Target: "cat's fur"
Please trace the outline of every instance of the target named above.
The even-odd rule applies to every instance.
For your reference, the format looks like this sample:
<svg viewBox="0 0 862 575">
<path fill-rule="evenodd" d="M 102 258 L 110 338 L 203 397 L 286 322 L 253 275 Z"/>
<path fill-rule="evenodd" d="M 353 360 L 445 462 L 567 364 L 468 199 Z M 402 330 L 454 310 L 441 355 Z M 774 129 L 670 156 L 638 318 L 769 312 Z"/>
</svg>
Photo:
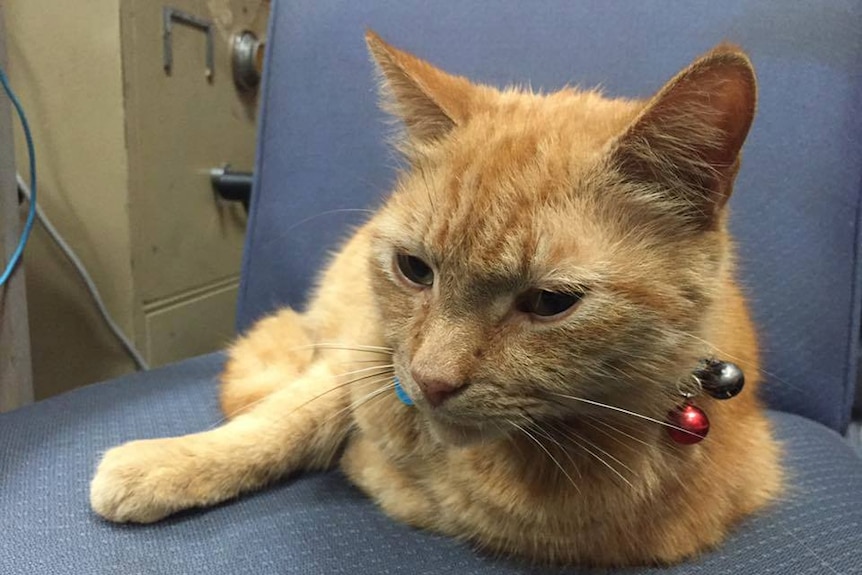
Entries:
<svg viewBox="0 0 862 575">
<path fill-rule="evenodd" d="M 676 562 L 718 544 L 741 519 L 764 506 L 780 492 L 779 451 L 757 396 L 758 362 L 755 334 L 734 271 L 725 210 L 755 107 L 755 77 L 748 58 L 736 47 L 723 45 L 694 62 L 648 101 L 608 99 L 596 92 L 569 89 L 548 95 L 479 86 L 439 70 L 369 34 L 368 41 L 392 109 L 407 127 L 402 147 L 409 164 L 388 201 L 336 255 L 323 275 L 306 314 L 284 310 L 260 322 L 233 346 L 222 380 L 221 401 L 230 421 L 219 428 L 183 437 L 132 442 L 107 452 L 90 489 L 93 509 L 113 521 L 153 522 L 184 508 L 216 504 L 293 472 L 340 464 L 347 476 L 398 520 L 475 542 L 488 550 L 549 562 L 612 565 Z M 744 393 L 729 401 L 695 398 L 712 420 L 708 438 L 695 446 L 673 444 L 660 422 L 681 400 L 679 388 L 702 358 L 712 355 L 737 362 L 748 376 Z M 515 309 L 516 296 L 535 287 L 585 294 L 570 313 L 546 322 Z M 392 261 L 398 252 L 414 255 L 433 265 L 433 287 L 411 286 Z M 458 392 L 437 407 L 431 407 L 416 380 L 458 385 Z M 393 390 L 389 362 L 416 406 L 403 405 Z"/>
</svg>

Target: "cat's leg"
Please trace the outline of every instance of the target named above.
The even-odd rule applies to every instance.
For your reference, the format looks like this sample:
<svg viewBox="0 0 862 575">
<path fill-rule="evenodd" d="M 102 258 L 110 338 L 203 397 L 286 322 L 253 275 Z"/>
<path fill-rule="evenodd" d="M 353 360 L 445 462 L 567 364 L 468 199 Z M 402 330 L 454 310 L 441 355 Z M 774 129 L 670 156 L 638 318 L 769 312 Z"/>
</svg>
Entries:
<svg viewBox="0 0 862 575">
<path fill-rule="evenodd" d="M 350 480 L 377 503 L 387 515 L 397 520 L 419 528 L 440 530 L 441 511 L 429 495 L 421 486 L 421 482 L 409 477 L 390 460 L 377 445 L 357 431 L 350 439 L 340 461 L 340 467 Z"/>
<path fill-rule="evenodd" d="M 102 459 L 91 485 L 91 505 L 99 515 L 116 522 L 153 522 L 182 509 L 213 505 L 262 486 L 294 470 L 329 467 L 351 427 L 348 388 L 335 377 L 327 364 L 320 362 L 310 366 L 302 377 L 279 389 L 224 425 L 208 431 L 174 438 L 134 441 L 109 450 Z"/>
<path fill-rule="evenodd" d="M 287 308 L 258 322 L 249 333 L 231 346 L 228 360 L 221 378 L 220 403 L 226 417 L 238 415 L 267 396 L 298 378 L 310 366 L 314 352 L 314 348 L 308 333 L 304 317 L 291 309 Z"/>
</svg>

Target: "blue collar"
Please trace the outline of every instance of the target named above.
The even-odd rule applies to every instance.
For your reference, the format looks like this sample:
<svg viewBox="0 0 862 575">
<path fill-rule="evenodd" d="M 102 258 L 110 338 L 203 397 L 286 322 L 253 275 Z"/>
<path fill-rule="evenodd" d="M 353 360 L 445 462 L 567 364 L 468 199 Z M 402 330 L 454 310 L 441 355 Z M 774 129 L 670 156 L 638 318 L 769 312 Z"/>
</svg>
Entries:
<svg viewBox="0 0 862 575">
<path fill-rule="evenodd" d="M 399 379 L 397 376 L 393 376 L 394 378 L 394 388 L 397 396 L 401 402 L 408 406 L 414 405 L 413 401 L 407 394 L 402 387 Z"/>
</svg>

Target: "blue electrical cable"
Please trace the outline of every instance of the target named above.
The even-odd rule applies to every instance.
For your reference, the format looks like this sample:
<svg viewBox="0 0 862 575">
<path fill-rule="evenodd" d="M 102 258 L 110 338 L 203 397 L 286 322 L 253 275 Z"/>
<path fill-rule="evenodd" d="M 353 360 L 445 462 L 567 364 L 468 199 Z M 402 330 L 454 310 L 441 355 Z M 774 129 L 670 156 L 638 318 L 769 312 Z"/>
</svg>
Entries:
<svg viewBox="0 0 862 575">
<path fill-rule="evenodd" d="M 27 218 L 17 246 L 0 279 L 0 286 L 6 284 L 20 261 L 34 224 L 36 216 L 36 163 L 34 146 L 30 129 L 26 115 L 20 102 L 11 87 L 5 72 L 0 67 L 0 82 L 18 114 L 25 136 L 29 160 L 30 184 L 31 195 Z"/>
</svg>

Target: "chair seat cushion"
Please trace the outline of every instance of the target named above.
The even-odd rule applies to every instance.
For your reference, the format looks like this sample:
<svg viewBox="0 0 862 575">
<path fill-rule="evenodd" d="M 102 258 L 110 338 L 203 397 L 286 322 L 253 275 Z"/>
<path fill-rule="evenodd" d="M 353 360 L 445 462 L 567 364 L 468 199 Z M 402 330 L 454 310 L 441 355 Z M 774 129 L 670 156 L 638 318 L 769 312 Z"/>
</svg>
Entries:
<svg viewBox="0 0 862 575">
<path fill-rule="evenodd" d="M 97 518 L 88 506 L 88 483 L 102 451 L 127 440 L 190 433 L 219 423 L 216 376 L 224 358 L 211 354 L 144 374 L 137 374 L 74 391 L 0 416 L 0 574 L 194 573 L 225 574 L 264 573 L 412 573 L 536 573 L 530 567 L 481 556 L 462 543 L 401 525 L 387 518 L 337 472 L 311 474 L 285 481 L 270 489 L 212 509 L 192 512 L 149 526 L 114 525 Z M 791 483 L 786 499 L 767 512 L 746 522 L 725 546 L 695 561 L 660 573 L 792 573 L 797 574 L 862 573 L 862 461 L 833 430 L 798 416 L 773 411 L 771 416 L 785 448 Z M 626 570 L 626 573 L 652 573 L 655 569 Z M 560 572 L 579 573 L 587 571 L 572 569 Z"/>
</svg>

